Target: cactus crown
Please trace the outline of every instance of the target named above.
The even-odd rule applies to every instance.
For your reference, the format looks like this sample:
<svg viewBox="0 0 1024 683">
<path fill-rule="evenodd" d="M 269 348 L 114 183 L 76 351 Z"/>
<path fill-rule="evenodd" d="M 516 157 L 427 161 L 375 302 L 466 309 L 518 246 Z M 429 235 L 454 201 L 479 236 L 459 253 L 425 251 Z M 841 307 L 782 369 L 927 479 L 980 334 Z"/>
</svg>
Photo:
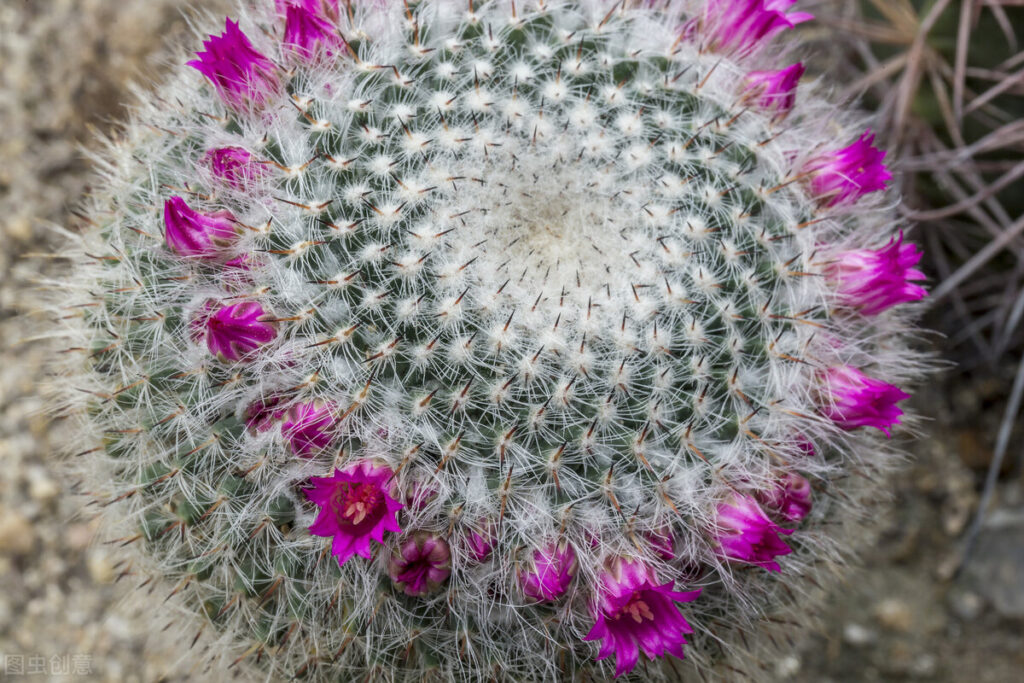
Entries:
<svg viewBox="0 0 1024 683">
<path fill-rule="evenodd" d="M 191 65 L 151 98 L 101 163 L 108 191 L 92 198 L 90 224 L 70 247 L 84 264 L 56 288 L 79 312 L 67 330 L 78 350 L 65 369 L 88 393 L 64 399 L 81 417 L 75 442 L 94 437 L 99 445 L 80 458 L 85 485 L 125 542 L 145 548 L 131 567 L 161 576 L 221 637 L 207 652 L 229 663 L 261 661 L 278 674 L 330 679 L 584 680 L 632 671 L 639 655 L 688 654 L 698 667 L 751 666 L 749 628 L 762 614 L 785 615 L 845 550 L 839 532 L 862 494 L 846 475 L 884 469 L 887 445 L 854 427 L 894 425 L 904 393 L 870 375 L 906 382 L 918 371 L 899 339 L 907 326 L 890 305 L 920 297 L 914 247 L 888 238 L 892 216 L 865 194 L 889 178 L 860 147 L 830 152 L 847 122 L 814 98 L 794 104 L 794 71 L 763 73 L 764 39 L 802 18 L 761 0 L 699 3 L 493 2 L 358 3 L 281 0 L 243 13 Z M 776 23 L 753 26 L 728 14 L 745 5 Z"/>
</svg>

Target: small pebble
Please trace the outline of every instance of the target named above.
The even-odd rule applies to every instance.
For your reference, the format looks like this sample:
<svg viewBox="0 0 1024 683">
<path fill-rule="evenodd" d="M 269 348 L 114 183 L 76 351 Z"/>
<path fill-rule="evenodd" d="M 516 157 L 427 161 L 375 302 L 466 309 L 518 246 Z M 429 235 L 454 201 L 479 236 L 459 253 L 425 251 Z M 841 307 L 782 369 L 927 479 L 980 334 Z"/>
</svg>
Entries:
<svg viewBox="0 0 1024 683">
<path fill-rule="evenodd" d="M 938 666 L 937 660 L 935 656 L 931 654 L 923 654 L 914 659 L 909 669 L 909 674 L 915 678 L 931 678 L 936 674 Z"/>
<path fill-rule="evenodd" d="M 46 502 L 55 498 L 59 492 L 59 486 L 46 473 L 42 468 L 36 467 L 28 470 L 29 486 L 29 494 L 32 499 L 41 502 Z"/>
<path fill-rule="evenodd" d="M 24 517 L 18 513 L 10 510 L 0 510 L 0 553 L 15 555 L 24 555 L 29 553 L 33 550 L 35 542 L 34 530 L 30 522 Z"/>
<path fill-rule="evenodd" d="M 872 630 L 855 623 L 849 623 L 844 627 L 843 636 L 843 640 L 848 644 L 857 647 L 868 645 L 877 640 L 877 634 Z"/>
<path fill-rule="evenodd" d="M 796 675 L 800 672 L 802 664 L 800 658 L 794 655 L 787 655 L 782 657 L 776 662 L 775 667 L 776 676 L 783 679 L 792 677 Z"/>
<path fill-rule="evenodd" d="M 88 567 L 91 578 L 97 583 L 105 584 L 113 581 L 115 573 L 114 567 L 108 556 L 103 551 L 95 550 L 89 553 L 87 560 Z"/>
<path fill-rule="evenodd" d="M 880 625 L 889 630 L 901 633 L 908 633 L 914 626 L 914 615 L 910 607 L 903 601 L 896 598 L 888 598 L 878 603 L 874 609 L 874 615 Z"/>
<path fill-rule="evenodd" d="M 65 542 L 70 549 L 77 550 L 83 550 L 88 547 L 92 540 L 94 535 L 94 529 L 91 525 L 83 523 L 74 523 L 68 525 L 65 530 Z"/>
<path fill-rule="evenodd" d="M 956 591 L 951 594 L 949 601 L 951 611 L 959 618 L 964 621 L 973 621 L 981 615 L 984 609 L 984 601 L 982 597 L 972 591 Z"/>
</svg>

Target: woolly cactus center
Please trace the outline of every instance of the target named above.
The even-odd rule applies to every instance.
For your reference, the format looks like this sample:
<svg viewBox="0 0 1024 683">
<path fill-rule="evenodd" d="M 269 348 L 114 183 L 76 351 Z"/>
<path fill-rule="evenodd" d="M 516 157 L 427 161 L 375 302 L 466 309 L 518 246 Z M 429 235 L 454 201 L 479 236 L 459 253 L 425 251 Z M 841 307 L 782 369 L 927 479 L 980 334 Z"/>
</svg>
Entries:
<svg viewBox="0 0 1024 683">
<path fill-rule="evenodd" d="M 353 484 L 346 483 L 338 487 L 334 497 L 334 509 L 338 510 L 337 519 L 339 526 L 350 527 L 355 531 L 372 527 L 387 512 L 383 493 L 376 484 L 362 483 Z"/>
<path fill-rule="evenodd" d="M 538 149 L 533 139 L 508 136 L 498 157 L 493 154 L 487 159 L 472 160 L 478 175 L 458 196 L 470 205 L 479 208 L 458 239 L 465 244 L 480 245 L 479 278 L 512 279 L 526 287 L 563 296 L 572 293 L 591 293 L 609 282 L 609 273 L 621 271 L 630 266 L 628 237 L 637 219 L 637 210 L 620 192 L 626 185 L 602 173 L 597 165 L 579 159 L 585 150 L 578 140 L 551 154 Z"/>
</svg>

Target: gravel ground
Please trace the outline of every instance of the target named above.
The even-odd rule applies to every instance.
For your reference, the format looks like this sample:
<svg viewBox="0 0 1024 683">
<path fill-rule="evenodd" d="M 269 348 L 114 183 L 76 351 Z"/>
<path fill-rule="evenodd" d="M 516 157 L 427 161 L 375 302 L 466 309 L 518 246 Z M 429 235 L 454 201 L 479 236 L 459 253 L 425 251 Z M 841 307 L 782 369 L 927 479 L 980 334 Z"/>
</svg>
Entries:
<svg viewBox="0 0 1024 683">
<path fill-rule="evenodd" d="M 121 571 L 105 547 L 93 544 L 93 528 L 77 516 L 49 444 L 49 427 L 36 392 L 46 349 L 25 339 L 31 333 L 32 279 L 47 261 L 25 256 L 47 250 L 47 223 L 64 223 L 90 176 L 77 146 L 90 141 L 93 127 L 109 132 L 123 112 L 127 83 L 157 73 L 165 40 L 187 33 L 180 0 L 1 0 L 0 13 L 0 240 L 0 437 L 0 679 L 128 681 L 192 680 L 194 673 L 182 670 L 177 644 L 144 637 L 163 616 L 158 608 L 135 612 L 119 603 L 133 577 L 115 581 Z M 960 539 L 974 509 L 978 481 L 988 462 L 1012 368 L 988 378 L 944 378 L 923 395 L 921 411 L 936 418 L 929 438 L 916 445 L 914 462 L 899 479 L 893 509 L 879 511 L 883 531 L 858 572 L 833 596 L 820 630 L 776 665 L 780 681 L 912 681 L 999 683 L 1024 680 L 1024 505 L 1018 484 L 1005 483 L 969 568 L 954 579 Z"/>
</svg>

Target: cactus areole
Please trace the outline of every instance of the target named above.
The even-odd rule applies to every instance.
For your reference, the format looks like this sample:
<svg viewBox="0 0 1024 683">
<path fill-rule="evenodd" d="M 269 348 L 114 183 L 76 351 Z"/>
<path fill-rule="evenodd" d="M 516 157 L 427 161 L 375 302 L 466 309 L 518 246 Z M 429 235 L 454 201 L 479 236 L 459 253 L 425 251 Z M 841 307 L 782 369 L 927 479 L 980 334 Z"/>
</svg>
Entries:
<svg viewBox="0 0 1024 683">
<path fill-rule="evenodd" d="M 694 669 L 705 677 L 754 676 L 771 662 L 774 631 L 798 628 L 812 595 L 855 547 L 862 502 L 899 453 L 888 436 L 900 433 L 904 400 L 922 365 L 906 344 L 921 286 L 920 251 L 902 236 L 883 156 L 864 125 L 817 94 L 785 39 L 809 16 L 788 0 L 628 1 L 267 0 L 240 5 L 140 107 L 122 135 L 100 155 L 101 189 L 87 199 L 85 226 L 67 238 L 72 268 L 53 286 L 64 341 L 56 395 L 73 422 L 73 469 L 112 538 L 135 552 L 129 570 L 159 602 L 172 593 L 188 643 L 217 679 L 236 666 L 280 679 L 406 681 L 666 680 Z"/>
</svg>

